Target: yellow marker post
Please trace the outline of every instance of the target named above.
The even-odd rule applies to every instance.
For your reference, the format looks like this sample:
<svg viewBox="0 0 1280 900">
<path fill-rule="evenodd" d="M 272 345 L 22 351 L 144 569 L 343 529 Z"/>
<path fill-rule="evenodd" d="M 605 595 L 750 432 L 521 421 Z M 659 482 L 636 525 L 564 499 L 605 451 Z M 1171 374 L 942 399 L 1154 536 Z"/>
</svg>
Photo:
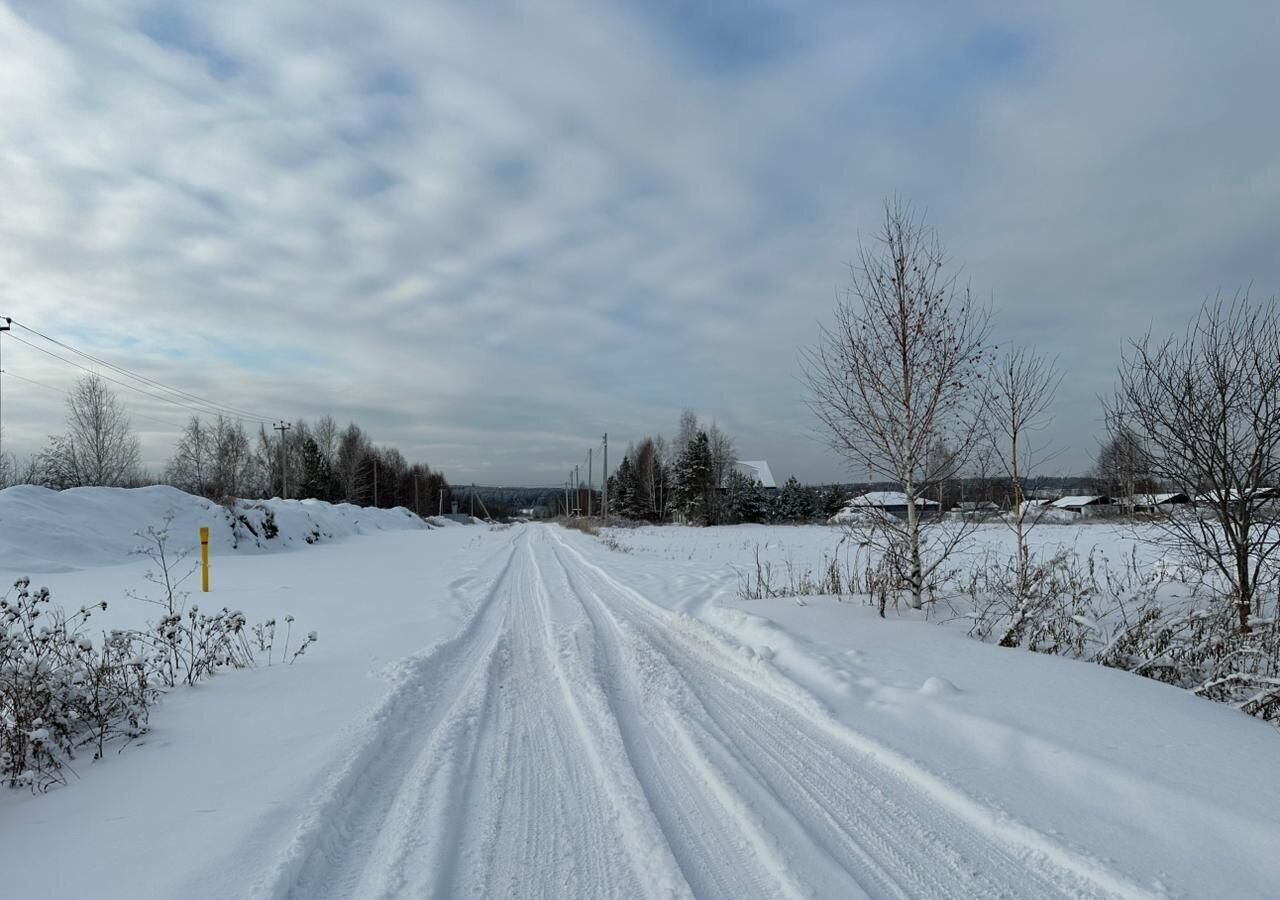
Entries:
<svg viewBox="0 0 1280 900">
<path fill-rule="evenodd" d="M 202 582 L 202 592 L 209 592 L 209 527 L 200 527 Z"/>
</svg>

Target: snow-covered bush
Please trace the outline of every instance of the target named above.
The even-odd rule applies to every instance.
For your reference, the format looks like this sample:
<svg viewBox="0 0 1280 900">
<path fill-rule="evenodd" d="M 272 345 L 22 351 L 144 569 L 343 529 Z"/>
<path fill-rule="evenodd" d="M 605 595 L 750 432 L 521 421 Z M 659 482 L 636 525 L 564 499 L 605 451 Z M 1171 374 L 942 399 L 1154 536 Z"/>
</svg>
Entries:
<svg viewBox="0 0 1280 900">
<path fill-rule="evenodd" d="M 1202 571 L 1174 570 L 1176 581 L 1165 566 L 1146 574 L 1132 556 L 1119 569 L 1095 551 L 1084 557 L 1064 549 L 1048 559 L 1033 559 L 1024 593 L 1018 597 L 1016 563 L 989 558 L 975 568 L 966 589 L 972 604 L 971 636 L 1005 646 L 1087 660 L 1188 689 L 1200 696 L 1232 704 L 1248 714 L 1280 722 L 1280 632 L 1275 619 L 1253 618 L 1250 633 L 1240 633 L 1232 604 Z M 1276 609 L 1277 598 L 1271 597 L 1270 608 Z"/>
<path fill-rule="evenodd" d="M 253 664 L 253 653 L 246 634 L 246 618 L 242 612 L 224 607 L 212 613 L 202 613 L 197 604 L 188 604 L 189 593 L 181 588 L 197 568 L 187 564 L 187 551 L 173 552 L 168 545 L 168 518 L 160 528 L 149 527 L 139 535 L 143 542 L 135 552 L 152 560 L 154 566 L 143 577 L 157 589 L 156 594 L 129 592 L 132 598 L 160 607 L 161 615 L 144 630 L 135 633 L 139 642 L 147 647 L 149 665 L 164 686 L 173 687 L 180 683 L 192 685 L 221 668 L 244 668 Z"/>
<path fill-rule="evenodd" d="M 135 737 L 147 731 L 149 706 L 158 696 L 135 634 L 113 631 L 96 643 L 84 632 L 92 611 L 106 608 L 103 602 L 68 615 L 52 602 L 48 589 L 31 590 L 29 579 L 19 579 L 10 593 L 0 599 L 0 776 L 9 785 L 42 790 L 65 780 L 62 771 L 82 746 L 95 746 L 94 759 L 102 757 L 106 743 L 118 737 Z"/>
<path fill-rule="evenodd" d="M 565 517 L 560 520 L 563 527 L 594 536 L 599 532 L 600 523 L 598 519 L 585 517 Z"/>
<path fill-rule="evenodd" d="M 275 619 L 249 629 L 243 613 L 225 608 L 204 614 L 181 587 L 194 572 L 185 552 L 174 553 L 169 546 L 166 525 L 146 529 L 139 552 L 156 563 L 144 576 L 155 590 L 151 593 L 130 592 L 129 597 L 160 607 L 159 617 L 142 628 L 108 631 L 95 641 L 86 630 L 93 611 L 106 610 L 105 601 L 68 613 L 54 603 L 47 589 L 31 590 L 29 579 L 19 579 L 9 593 L 0 598 L 0 778 L 10 786 L 28 786 L 37 791 L 65 781 L 63 772 L 81 748 L 92 745 L 94 759 L 101 758 L 109 742 L 137 737 L 147 732 L 150 708 L 164 688 L 194 684 L 224 668 L 245 668 L 255 664 L 250 630 L 271 663 L 275 631 Z M 319 637 L 311 630 L 289 656 L 293 616 L 286 616 L 285 646 L 280 658 L 295 662 Z"/>
</svg>

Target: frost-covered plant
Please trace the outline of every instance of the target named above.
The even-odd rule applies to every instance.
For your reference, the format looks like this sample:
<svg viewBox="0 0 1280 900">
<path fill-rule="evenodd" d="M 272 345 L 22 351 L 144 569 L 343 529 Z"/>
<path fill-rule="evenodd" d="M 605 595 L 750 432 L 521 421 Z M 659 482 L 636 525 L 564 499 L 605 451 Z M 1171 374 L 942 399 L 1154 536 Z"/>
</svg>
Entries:
<svg viewBox="0 0 1280 900">
<path fill-rule="evenodd" d="M 849 594 L 862 593 L 861 585 L 875 583 L 876 575 L 859 568 L 860 551 L 857 558 L 840 560 L 840 548 L 846 543 L 843 538 L 832 553 L 823 555 L 822 563 L 816 568 L 802 567 L 789 558 L 783 561 L 781 569 L 777 568 L 771 560 L 762 559 L 760 544 L 756 545 L 754 551 L 755 563 L 754 570 L 738 570 L 738 594 L 741 599 L 748 600 L 788 597 L 802 605 L 804 596 L 829 596 L 842 597 Z"/>
<path fill-rule="evenodd" d="M 308 632 L 304 641 L 299 646 L 290 658 L 290 665 L 296 662 L 297 658 L 303 655 L 310 646 L 318 641 L 318 633 L 314 630 Z"/>
<path fill-rule="evenodd" d="M 975 568 L 967 588 L 973 603 L 971 635 L 1000 645 L 1083 659 L 1182 687 L 1207 698 L 1230 703 L 1248 714 L 1280 722 L 1280 628 L 1274 618 L 1254 617 L 1249 632 L 1241 633 L 1234 606 L 1228 602 L 1230 587 L 1215 587 L 1204 572 L 1175 571 L 1176 581 L 1163 566 L 1152 575 L 1143 572 L 1132 554 L 1118 567 L 1094 550 L 1086 558 L 1066 549 L 1047 559 L 1031 558 L 1022 592 L 1018 591 L 1019 572 L 1015 561 L 986 560 Z M 1257 598 L 1259 603 L 1276 610 L 1277 597 Z"/>
<path fill-rule="evenodd" d="M 135 737 L 147 731 L 149 706 L 157 696 L 136 638 L 128 632 L 112 632 L 96 645 L 83 630 L 93 611 L 107 608 L 105 603 L 94 604 L 69 614 L 53 603 L 47 588 L 31 591 L 29 579 L 19 579 L 11 592 L 0 599 L 0 777 L 11 786 L 28 786 L 37 791 L 64 781 L 63 770 L 81 746 L 94 745 L 94 758 L 100 758 L 107 742 L 118 737 Z"/>
<path fill-rule="evenodd" d="M 192 685 L 223 667 L 241 668 L 253 665 L 253 654 L 245 633 L 246 619 L 242 612 L 224 607 L 214 613 L 202 613 L 197 604 L 188 604 L 189 592 L 182 587 L 197 569 L 194 564 L 188 565 L 189 552 L 185 550 L 174 552 L 169 545 L 170 514 L 159 529 L 151 525 L 138 535 L 143 541 L 134 552 L 150 559 L 154 565 L 143 577 L 158 589 L 155 593 L 127 592 L 131 598 L 160 607 L 162 615 L 143 631 L 134 632 L 137 639 L 149 649 L 149 665 L 162 684 L 169 688 L 181 683 Z"/>
<path fill-rule="evenodd" d="M 255 624 L 252 628 L 256 650 L 267 654 L 268 665 L 271 666 L 276 622 L 273 618 L 260 623 Z"/>
<path fill-rule="evenodd" d="M 63 771 L 81 747 L 94 746 L 93 759 L 101 758 L 110 741 L 135 738 L 148 731 L 149 711 L 164 686 L 193 685 L 221 669 L 251 667 L 255 661 L 244 613 L 226 608 L 204 613 L 181 587 L 195 570 L 186 566 L 187 552 L 173 552 L 167 539 L 170 516 L 161 527 L 141 532 L 142 544 L 137 551 L 155 563 L 144 578 L 157 589 L 148 593 L 129 592 L 129 596 L 160 608 L 160 616 L 144 628 L 108 631 L 96 642 L 85 631 L 92 612 L 107 609 L 104 601 L 69 614 L 53 603 L 47 589 L 31 590 L 29 579 L 19 579 L 10 593 L 0 597 L 0 781 L 41 791 L 64 780 Z M 274 618 L 251 629 L 260 647 L 271 660 L 276 624 Z M 318 640 L 317 632 L 311 630 L 289 658 L 291 664 Z M 294 616 L 286 616 L 285 659 Z"/>
</svg>

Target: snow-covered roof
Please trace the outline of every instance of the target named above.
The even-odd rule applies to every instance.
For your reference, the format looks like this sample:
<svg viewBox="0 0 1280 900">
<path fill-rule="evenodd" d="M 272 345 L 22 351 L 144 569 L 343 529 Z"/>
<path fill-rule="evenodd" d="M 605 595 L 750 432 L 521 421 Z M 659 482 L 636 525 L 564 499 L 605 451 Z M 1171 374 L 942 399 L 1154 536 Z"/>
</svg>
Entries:
<svg viewBox="0 0 1280 900">
<path fill-rule="evenodd" d="M 1100 495 L 1077 495 L 1059 498 L 1051 504 L 1054 508 L 1065 509 L 1107 503 L 1107 497 Z"/>
<path fill-rule="evenodd" d="M 871 491 L 854 498 L 849 501 L 848 507 L 907 507 L 906 493 L 894 491 Z M 916 507 L 935 507 L 940 505 L 935 501 L 920 497 L 916 497 Z"/>
<path fill-rule="evenodd" d="M 1149 493 L 1136 495 L 1134 499 L 1136 504 L 1140 506 L 1154 506 L 1166 504 L 1174 502 L 1187 502 L 1189 498 L 1184 493 L 1178 492 L 1166 492 L 1164 493 Z"/>
<path fill-rule="evenodd" d="M 1199 503 L 1214 503 L 1224 498 L 1230 502 L 1234 502 L 1241 499 L 1242 495 L 1248 499 L 1260 501 L 1275 499 L 1280 496 L 1280 490 L 1269 487 L 1261 487 L 1242 491 L 1235 489 L 1229 489 L 1218 491 L 1213 491 L 1198 495 L 1195 500 Z"/>
<path fill-rule="evenodd" d="M 767 461 L 761 460 L 748 461 L 744 460 L 738 460 L 735 467 L 744 475 L 755 480 L 763 487 L 769 489 L 777 488 L 776 482 Z"/>
</svg>

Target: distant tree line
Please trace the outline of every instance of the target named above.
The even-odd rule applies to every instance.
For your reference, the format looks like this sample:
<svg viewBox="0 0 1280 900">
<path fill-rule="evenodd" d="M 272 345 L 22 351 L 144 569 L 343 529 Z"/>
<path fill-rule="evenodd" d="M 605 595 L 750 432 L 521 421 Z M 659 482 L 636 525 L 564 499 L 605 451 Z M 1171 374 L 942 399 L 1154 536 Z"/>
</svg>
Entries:
<svg viewBox="0 0 1280 900">
<path fill-rule="evenodd" d="M 427 516 L 452 507 L 452 493 L 446 478 L 423 463 L 410 463 L 396 447 L 375 445 L 365 431 L 354 422 L 342 427 L 329 415 L 310 423 L 299 419 L 282 435 L 262 425 L 253 433 L 239 420 L 218 416 L 209 420 L 193 415 L 180 434 L 175 448 L 159 479 L 142 469 L 139 440 L 123 403 L 102 378 L 91 374 L 80 379 L 68 397 L 66 431 L 56 435 L 20 469 L 11 463 L 0 470 L 1 483 L 34 483 L 58 490 L 87 486 L 131 487 L 162 482 L 219 502 L 231 499 L 277 497 L 320 500 L 386 508 L 401 506 Z"/>
<path fill-rule="evenodd" d="M 661 523 L 675 521 L 702 526 L 753 523 L 800 523 L 824 520 L 844 506 L 849 492 L 837 486 L 819 487 L 803 486 L 792 476 L 781 489 L 767 488 L 739 467 L 733 438 L 715 422 L 705 427 L 693 411 L 687 409 L 681 414 L 675 437 L 668 439 L 661 435 L 647 436 L 628 446 L 615 472 L 609 476 L 610 515 L 633 521 Z"/>
</svg>

